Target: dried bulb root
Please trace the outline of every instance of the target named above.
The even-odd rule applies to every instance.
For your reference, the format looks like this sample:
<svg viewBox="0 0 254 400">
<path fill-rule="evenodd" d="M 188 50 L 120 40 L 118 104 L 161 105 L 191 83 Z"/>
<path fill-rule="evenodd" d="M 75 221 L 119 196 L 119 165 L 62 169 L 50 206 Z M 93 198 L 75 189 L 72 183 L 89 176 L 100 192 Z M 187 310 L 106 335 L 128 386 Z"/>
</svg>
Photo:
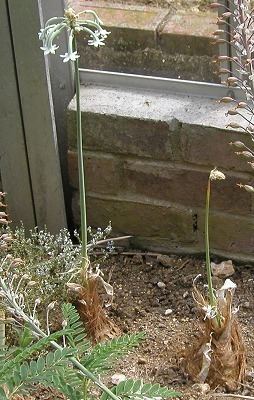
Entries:
<svg viewBox="0 0 254 400">
<path fill-rule="evenodd" d="M 198 327 L 200 333 L 199 338 L 187 352 L 185 362 L 185 367 L 186 371 L 192 380 L 202 383 L 206 382 L 213 388 L 220 386 L 232 391 L 238 389 L 240 384 L 245 380 L 246 361 L 245 348 L 240 327 L 232 310 L 232 293 L 226 293 L 225 301 L 218 305 L 221 313 L 223 317 L 221 325 L 216 323 L 215 318 L 211 319 L 206 318 L 201 320 Z M 203 308 L 207 305 L 202 295 L 195 289 L 194 289 L 198 307 L 201 314 L 204 314 Z"/>
<path fill-rule="evenodd" d="M 77 309 L 79 313 L 80 317 L 84 324 L 86 328 L 88 335 L 92 340 L 95 343 L 101 342 L 115 337 L 121 334 L 120 330 L 114 323 L 106 314 L 103 308 L 98 288 L 98 284 L 97 279 L 93 277 L 88 277 L 87 283 L 85 287 L 75 284 L 68 284 L 68 294 L 71 302 Z"/>
</svg>

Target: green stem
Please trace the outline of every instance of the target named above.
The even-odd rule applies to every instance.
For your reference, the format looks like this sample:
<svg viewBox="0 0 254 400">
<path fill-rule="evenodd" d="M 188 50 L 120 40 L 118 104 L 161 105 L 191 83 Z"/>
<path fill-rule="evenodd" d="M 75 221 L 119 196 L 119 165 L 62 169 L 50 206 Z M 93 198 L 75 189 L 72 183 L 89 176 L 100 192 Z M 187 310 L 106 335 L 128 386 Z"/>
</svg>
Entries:
<svg viewBox="0 0 254 400">
<path fill-rule="evenodd" d="M 5 313 L 4 309 L 0 308 L 0 348 L 5 346 L 6 335 L 5 328 Z"/>
<path fill-rule="evenodd" d="M 83 151 L 83 146 L 82 127 L 81 118 L 80 95 L 80 86 L 79 67 L 79 63 L 77 58 L 74 62 L 75 87 L 76 91 L 76 116 L 77 138 L 78 164 L 79 182 L 80 202 L 81 224 L 81 236 L 82 248 L 81 252 L 82 260 L 82 277 L 86 283 L 87 277 L 88 260 L 87 245 L 87 226 L 86 203 L 85 178 L 84 168 Z M 76 37 L 74 37 L 73 42 L 73 51 L 77 51 L 77 44 Z"/>
<path fill-rule="evenodd" d="M 97 379 L 95 375 L 87 369 L 74 357 L 71 357 L 67 359 L 72 363 L 72 365 L 78 369 L 85 378 L 90 380 L 94 383 L 102 390 L 107 393 L 110 398 L 114 400 L 120 400 L 111 390 L 98 379 Z M 43 337 L 47 337 L 47 334 L 43 331 L 30 320 L 28 321 L 33 332 L 37 333 L 39 336 Z M 57 342 L 53 341 L 51 341 L 51 346 L 56 349 L 63 350 L 63 347 L 58 344 Z M 23 316 L 27 317 L 26 316 L 22 310 L 17 309 L 19 314 L 23 317 Z"/>
<path fill-rule="evenodd" d="M 206 200 L 205 221 L 205 242 L 206 260 L 206 264 L 207 280 L 208 284 L 209 302 L 212 307 L 216 306 L 216 301 L 214 295 L 212 281 L 211 265 L 210 258 L 210 252 L 209 231 L 209 219 L 210 201 L 211 183 L 210 178 L 209 176 L 208 183 L 206 196 Z"/>
<path fill-rule="evenodd" d="M 74 357 L 67 358 L 82 374 L 93 382 L 101 389 L 108 394 L 108 396 L 114 400 L 120 400 L 109 388 L 100 381 L 88 370 Z M 61 349 L 62 350 L 63 348 L 55 342 L 51 342 L 52 346 L 57 349 Z"/>
<path fill-rule="evenodd" d="M 211 264 L 210 257 L 210 250 L 209 229 L 209 221 L 210 203 L 211 183 L 210 176 L 209 176 L 206 196 L 206 200 L 205 221 L 205 242 L 206 260 L 206 264 L 207 280 L 208 286 L 209 302 L 210 306 L 214 308 L 216 312 L 216 321 L 219 327 L 221 326 L 221 320 L 219 312 L 217 308 L 217 304 L 216 299 L 214 292 L 212 280 Z"/>
</svg>

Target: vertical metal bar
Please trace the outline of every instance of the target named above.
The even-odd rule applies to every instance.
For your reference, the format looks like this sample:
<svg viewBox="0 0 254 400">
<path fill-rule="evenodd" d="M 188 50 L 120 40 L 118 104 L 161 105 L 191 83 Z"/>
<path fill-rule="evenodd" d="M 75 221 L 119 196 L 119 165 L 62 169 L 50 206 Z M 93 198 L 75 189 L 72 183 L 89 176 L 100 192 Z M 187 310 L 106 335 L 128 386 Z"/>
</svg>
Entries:
<svg viewBox="0 0 254 400">
<path fill-rule="evenodd" d="M 60 166 L 51 93 L 49 82 L 49 76 L 47 67 L 43 54 L 40 49 L 40 45 L 37 34 L 40 28 L 39 7 L 38 2 L 33 0 L 26 0 L 26 4 L 12 0 L 8 0 L 9 10 L 16 64 L 17 75 L 24 129 L 34 202 L 34 207 L 38 226 L 42 228 L 45 224 L 51 232 L 56 232 L 61 228 L 66 226 L 66 218 Z"/>
</svg>

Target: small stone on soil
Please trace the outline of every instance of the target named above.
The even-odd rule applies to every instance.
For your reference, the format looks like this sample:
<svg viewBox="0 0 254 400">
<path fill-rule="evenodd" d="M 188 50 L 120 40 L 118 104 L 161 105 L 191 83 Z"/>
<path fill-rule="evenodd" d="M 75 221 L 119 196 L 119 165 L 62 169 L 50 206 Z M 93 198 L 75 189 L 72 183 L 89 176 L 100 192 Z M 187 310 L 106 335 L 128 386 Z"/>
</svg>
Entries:
<svg viewBox="0 0 254 400">
<path fill-rule="evenodd" d="M 173 262 L 172 258 L 166 255 L 158 255 L 157 257 L 157 261 L 163 265 L 165 267 L 171 267 L 173 266 Z"/>
<path fill-rule="evenodd" d="M 171 309 L 167 309 L 166 311 L 165 309 L 165 314 L 166 316 L 172 314 L 173 312 L 173 310 Z"/>
<path fill-rule="evenodd" d="M 157 285 L 160 289 L 161 287 L 161 289 L 166 287 L 166 284 L 163 282 L 158 282 Z"/>
<path fill-rule="evenodd" d="M 119 384 L 121 382 L 125 381 L 127 379 L 125 375 L 124 374 L 116 373 L 111 377 L 111 382 L 115 385 Z"/>
<path fill-rule="evenodd" d="M 202 394 L 206 394 L 210 391 L 210 387 L 209 384 L 205 383 L 197 383 L 193 385 L 193 389 L 194 389 L 198 392 Z"/>
<path fill-rule="evenodd" d="M 235 273 L 235 269 L 233 265 L 232 260 L 226 260 L 228 261 L 224 261 L 218 264 L 212 262 L 211 265 L 212 272 L 213 276 L 215 276 L 222 279 L 227 278 L 231 276 Z"/>
<path fill-rule="evenodd" d="M 139 357 L 138 360 L 138 364 L 141 364 L 142 365 L 147 363 L 146 359 L 142 357 Z"/>
</svg>

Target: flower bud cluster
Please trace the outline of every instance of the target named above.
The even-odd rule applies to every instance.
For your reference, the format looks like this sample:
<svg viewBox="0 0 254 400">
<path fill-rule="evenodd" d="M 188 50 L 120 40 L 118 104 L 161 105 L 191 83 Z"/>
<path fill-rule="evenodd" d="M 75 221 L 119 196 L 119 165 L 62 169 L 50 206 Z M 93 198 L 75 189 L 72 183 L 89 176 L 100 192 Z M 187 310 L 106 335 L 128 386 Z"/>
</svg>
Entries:
<svg viewBox="0 0 254 400">
<path fill-rule="evenodd" d="M 73 40 L 76 35 L 82 32 L 89 36 L 88 45 L 96 47 L 105 45 L 104 41 L 110 33 L 102 28 L 102 22 L 94 11 L 88 10 L 76 14 L 72 8 L 70 8 L 65 11 L 64 17 L 55 17 L 48 20 L 45 25 L 38 34 L 40 39 L 43 43 L 41 48 L 44 52 L 45 55 L 51 54 L 55 54 L 58 47 L 55 41 L 63 31 L 66 31 L 68 36 L 68 51 L 64 54 L 59 56 L 63 58 L 63 62 L 75 61 L 80 57 L 77 52 L 77 50 L 73 48 Z"/>
</svg>

